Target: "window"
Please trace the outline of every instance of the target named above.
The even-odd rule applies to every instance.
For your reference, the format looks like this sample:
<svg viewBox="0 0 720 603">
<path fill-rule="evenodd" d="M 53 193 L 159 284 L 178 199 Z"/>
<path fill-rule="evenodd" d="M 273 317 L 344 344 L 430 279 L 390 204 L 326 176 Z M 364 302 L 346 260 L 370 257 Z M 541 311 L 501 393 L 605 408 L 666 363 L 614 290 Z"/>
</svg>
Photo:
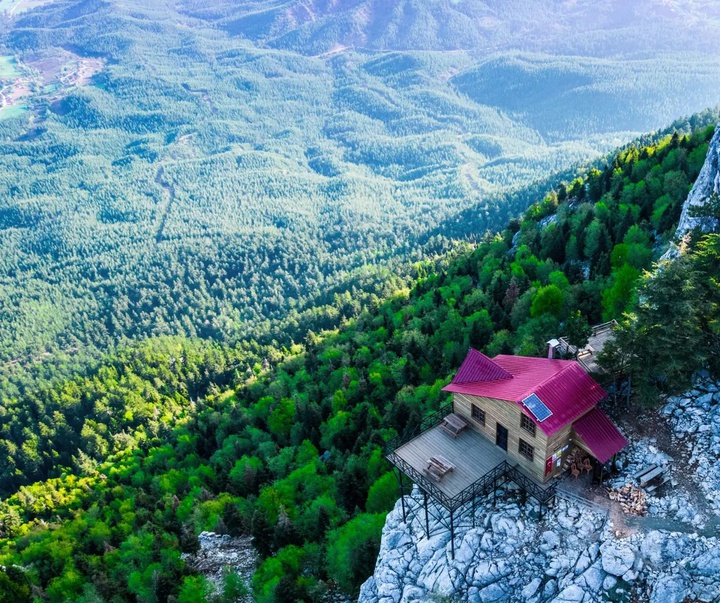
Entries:
<svg viewBox="0 0 720 603">
<path fill-rule="evenodd" d="M 524 429 L 534 437 L 536 432 L 536 426 L 534 422 L 525 414 L 521 413 L 521 427 Z"/>
<path fill-rule="evenodd" d="M 471 404 L 471 417 L 476 421 L 485 426 L 485 412 L 474 404 Z"/>
<path fill-rule="evenodd" d="M 520 438 L 519 443 L 519 453 L 526 457 L 528 460 L 533 461 L 534 455 L 534 448 L 526 442 Z"/>
</svg>

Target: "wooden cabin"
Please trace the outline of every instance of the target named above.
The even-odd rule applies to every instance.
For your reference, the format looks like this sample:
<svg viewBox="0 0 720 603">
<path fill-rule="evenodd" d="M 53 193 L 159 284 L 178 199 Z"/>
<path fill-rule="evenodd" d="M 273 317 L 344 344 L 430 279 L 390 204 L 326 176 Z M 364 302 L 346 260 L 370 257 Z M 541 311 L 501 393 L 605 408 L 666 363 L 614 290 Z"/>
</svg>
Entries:
<svg viewBox="0 0 720 603">
<path fill-rule="evenodd" d="M 473 429 L 498 446 L 529 475 L 540 482 L 545 482 L 563 472 L 567 456 L 576 448 L 583 450 L 597 462 L 604 464 L 627 445 L 627 441 L 612 422 L 596 405 L 608 395 L 603 389 L 576 361 L 504 355 L 490 358 L 472 348 L 452 381 L 444 390 L 453 393 L 453 412 L 460 417 Z"/>
</svg>

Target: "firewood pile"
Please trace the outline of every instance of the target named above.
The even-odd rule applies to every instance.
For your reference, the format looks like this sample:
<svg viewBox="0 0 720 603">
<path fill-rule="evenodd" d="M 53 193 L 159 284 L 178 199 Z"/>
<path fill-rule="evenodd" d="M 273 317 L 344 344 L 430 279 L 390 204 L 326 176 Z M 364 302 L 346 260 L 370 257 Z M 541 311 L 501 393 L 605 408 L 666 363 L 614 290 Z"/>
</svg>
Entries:
<svg viewBox="0 0 720 603">
<path fill-rule="evenodd" d="M 628 484 L 617 489 L 608 489 L 608 495 L 611 500 L 618 502 L 625 513 L 635 515 L 642 516 L 648 511 L 648 505 L 646 499 L 646 493 L 641 489 L 631 484 Z"/>
</svg>

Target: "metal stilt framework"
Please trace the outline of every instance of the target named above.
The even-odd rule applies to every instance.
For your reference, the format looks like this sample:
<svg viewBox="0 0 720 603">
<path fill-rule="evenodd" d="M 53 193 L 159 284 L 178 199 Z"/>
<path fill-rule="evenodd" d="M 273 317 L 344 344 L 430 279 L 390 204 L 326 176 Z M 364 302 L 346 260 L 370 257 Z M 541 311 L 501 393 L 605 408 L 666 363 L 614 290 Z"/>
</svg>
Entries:
<svg viewBox="0 0 720 603">
<path fill-rule="evenodd" d="M 403 521 L 407 523 L 408 515 L 417 516 L 421 509 L 424 514 L 423 530 L 429 539 L 431 533 L 430 517 L 436 520 L 435 524 L 444 525 L 449 529 L 451 537 L 451 554 L 454 559 L 455 547 L 455 531 L 461 521 L 470 516 L 472 527 L 475 526 L 476 500 L 493 492 L 493 504 L 497 503 L 497 488 L 509 481 L 515 483 L 520 489 L 524 496 L 532 496 L 539 504 L 539 515 L 541 520 L 545 508 L 555 499 L 556 491 L 555 483 L 545 488 L 507 461 L 503 461 L 465 488 L 452 496 L 447 493 L 394 452 L 400 445 L 416 436 L 419 431 L 432 427 L 437 424 L 438 417 L 443 417 L 447 409 L 442 409 L 437 414 L 420 424 L 417 429 L 389 443 L 386 449 L 386 458 L 396 469 L 402 504 Z M 412 493 L 406 497 L 404 476 L 408 477 L 418 488 L 418 493 L 422 493 L 422 501 L 415 501 Z M 430 497 L 435 505 L 427 504 Z"/>
</svg>

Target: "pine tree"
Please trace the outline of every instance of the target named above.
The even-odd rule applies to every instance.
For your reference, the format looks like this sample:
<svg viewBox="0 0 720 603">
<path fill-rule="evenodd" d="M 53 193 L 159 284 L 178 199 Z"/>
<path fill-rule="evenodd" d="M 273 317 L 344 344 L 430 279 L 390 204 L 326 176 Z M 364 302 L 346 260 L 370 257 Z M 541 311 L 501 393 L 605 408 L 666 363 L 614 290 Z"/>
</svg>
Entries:
<svg viewBox="0 0 720 603">
<path fill-rule="evenodd" d="M 701 293 L 697 285 L 697 273 L 686 256 L 682 256 L 676 260 L 661 263 L 654 273 L 645 273 L 639 288 L 635 312 L 627 316 L 616 331 L 615 340 L 606 346 L 601 361 L 606 367 L 632 375 L 635 396 L 643 403 L 655 403 L 659 393 L 676 392 L 687 386 L 693 373 L 704 365 L 709 354 L 703 343 L 701 307 Z"/>
</svg>

